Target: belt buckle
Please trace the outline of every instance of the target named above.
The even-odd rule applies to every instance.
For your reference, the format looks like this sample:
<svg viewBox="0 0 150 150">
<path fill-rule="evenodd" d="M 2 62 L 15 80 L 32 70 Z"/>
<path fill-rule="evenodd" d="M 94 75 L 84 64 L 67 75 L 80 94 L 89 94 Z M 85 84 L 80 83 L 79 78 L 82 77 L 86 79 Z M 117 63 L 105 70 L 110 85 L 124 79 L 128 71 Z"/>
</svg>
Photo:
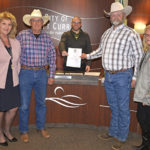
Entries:
<svg viewBox="0 0 150 150">
<path fill-rule="evenodd" d="M 110 74 L 114 74 L 115 72 L 116 71 L 112 71 L 108 70 L 108 71 Z"/>
<path fill-rule="evenodd" d="M 111 71 L 107 71 L 111 74 L 113 74 L 113 72 Z"/>
<path fill-rule="evenodd" d="M 42 67 L 33 67 L 33 70 L 38 70 L 42 69 Z"/>
</svg>

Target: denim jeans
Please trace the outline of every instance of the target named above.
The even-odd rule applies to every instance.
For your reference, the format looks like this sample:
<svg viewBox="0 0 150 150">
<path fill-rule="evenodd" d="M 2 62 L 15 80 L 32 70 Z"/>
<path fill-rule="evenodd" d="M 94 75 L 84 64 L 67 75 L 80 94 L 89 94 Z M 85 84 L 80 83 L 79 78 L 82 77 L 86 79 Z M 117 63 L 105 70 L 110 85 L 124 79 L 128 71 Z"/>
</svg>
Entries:
<svg viewBox="0 0 150 150">
<path fill-rule="evenodd" d="M 39 130 L 43 129 L 45 125 L 46 115 L 46 103 L 45 105 L 46 90 L 48 79 L 48 77 L 45 69 L 37 70 L 35 70 L 21 69 L 19 76 L 20 88 L 21 105 L 19 108 L 19 129 L 21 133 L 25 133 L 28 132 L 29 111 L 32 89 L 34 89 L 35 98 L 36 102 L 36 126 Z"/>
<path fill-rule="evenodd" d="M 130 93 L 131 86 L 132 74 L 133 74 L 132 69 L 128 69 L 128 70 L 120 72 L 113 74 L 108 73 L 110 72 L 105 72 L 105 83 L 104 81 L 106 95 L 108 103 L 110 107 L 111 111 L 111 118 L 109 130 L 109 135 L 110 135 L 116 138 L 120 141 L 126 141 L 126 140 L 128 136 L 130 120 L 130 111 L 129 107 Z"/>
</svg>

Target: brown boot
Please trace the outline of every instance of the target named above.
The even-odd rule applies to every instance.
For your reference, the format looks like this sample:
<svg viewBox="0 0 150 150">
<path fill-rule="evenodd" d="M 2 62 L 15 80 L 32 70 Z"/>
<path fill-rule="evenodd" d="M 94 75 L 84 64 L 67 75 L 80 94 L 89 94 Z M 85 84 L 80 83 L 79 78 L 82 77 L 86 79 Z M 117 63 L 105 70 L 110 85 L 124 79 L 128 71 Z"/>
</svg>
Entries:
<svg viewBox="0 0 150 150">
<path fill-rule="evenodd" d="M 29 138 L 28 133 L 24 133 L 22 134 L 21 135 L 21 140 L 26 143 L 29 142 Z"/>
<path fill-rule="evenodd" d="M 120 150 L 121 148 L 125 143 L 126 142 L 118 141 L 118 140 L 112 145 L 112 149 L 115 150 Z"/>
<path fill-rule="evenodd" d="M 113 138 L 113 137 L 108 134 L 109 133 L 105 133 L 101 135 L 100 133 L 98 136 L 98 138 L 104 140 L 109 140 Z"/>
<path fill-rule="evenodd" d="M 40 129 L 40 132 L 42 136 L 42 137 L 47 138 L 51 137 L 50 136 L 50 135 L 46 130 L 42 129 L 41 131 Z"/>
</svg>

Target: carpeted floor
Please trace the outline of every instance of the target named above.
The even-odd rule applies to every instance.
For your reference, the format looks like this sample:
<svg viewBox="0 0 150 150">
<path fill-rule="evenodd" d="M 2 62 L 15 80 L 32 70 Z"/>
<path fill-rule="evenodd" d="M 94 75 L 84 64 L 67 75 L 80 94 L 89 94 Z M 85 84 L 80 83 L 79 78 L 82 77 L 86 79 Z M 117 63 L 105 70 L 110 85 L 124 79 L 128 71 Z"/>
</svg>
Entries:
<svg viewBox="0 0 150 150">
<path fill-rule="evenodd" d="M 9 142 L 9 146 L 8 147 L 4 147 L 0 146 L 0 150 L 111 150 L 111 147 L 114 142 L 113 140 L 105 141 L 102 140 L 97 137 L 98 134 L 101 134 L 108 131 L 108 128 L 104 127 L 100 127 L 98 128 L 94 127 L 90 127 L 77 125 L 78 126 L 57 126 L 53 127 L 51 126 L 47 126 L 47 130 L 51 135 L 50 139 L 45 139 L 41 136 L 39 132 L 37 132 L 34 126 L 31 126 L 29 132 L 30 142 L 28 143 L 23 143 L 20 139 L 20 134 L 18 130 L 18 127 L 13 127 L 12 130 L 13 135 L 18 138 L 18 142 L 14 143 Z M 141 140 L 140 135 L 135 133 L 129 133 L 129 137 L 127 141 L 121 150 L 133 150 L 133 145 L 138 144 L 140 144 Z"/>
</svg>

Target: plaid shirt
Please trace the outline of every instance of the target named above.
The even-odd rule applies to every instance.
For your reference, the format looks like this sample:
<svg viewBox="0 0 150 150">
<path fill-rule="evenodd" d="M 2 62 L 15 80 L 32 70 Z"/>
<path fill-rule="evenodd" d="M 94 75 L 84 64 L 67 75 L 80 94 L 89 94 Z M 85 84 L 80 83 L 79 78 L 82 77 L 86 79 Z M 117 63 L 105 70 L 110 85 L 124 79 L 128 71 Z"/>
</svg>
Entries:
<svg viewBox="0 0 150 150">
<path fill-rule="evenodd" d="M 54 78 L 54 75 L 56 67 L 56 54 L 54 46 L 50 38 L 46 33 L 42 31 L 40 35 L 39 35 L 37 39 L 32 32 L 32 30 L 31 29 L 25 30 L 24 30 L 18 34 L 17 38 L 20 42 L 21 46 L 21 64 L 24 65 L 31 67 L 40 67 L 44 66 L 49 65 L 49 78 Z"/>
<path fill-rule="evenodd" d="M 134 30 L 127 26 L 123 24 L 114 29 L 113 30 L 113 26 L 107 30 L 106 31 L 102 36 L 100 44 L 97 50 L 87 55 L 87 59 L 92 59 L 97 58 L 102 56 L 102 64 L 105 70 L 114 71 L 131 68 L 134 66 L 134 73 L 133 77 L 134 81 L 136 79 L 138 67 L 143 54 L 142 45 L 142 43 L 140 37 Z"/>
</svg>

